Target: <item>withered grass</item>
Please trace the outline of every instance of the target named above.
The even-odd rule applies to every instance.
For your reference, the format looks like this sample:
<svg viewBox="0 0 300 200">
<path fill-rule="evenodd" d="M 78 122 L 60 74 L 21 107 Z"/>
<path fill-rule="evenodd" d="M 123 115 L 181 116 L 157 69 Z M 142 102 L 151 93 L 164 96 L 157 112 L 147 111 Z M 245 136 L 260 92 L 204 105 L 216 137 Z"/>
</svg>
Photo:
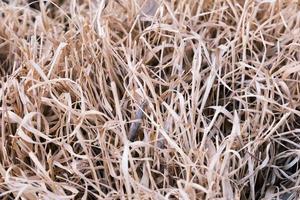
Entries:
<svg viewBox="0 0 300 200">
<path fill-rule="evenodd" d="M 0 199 L 181 199 L 297 199 L 300 187 L 300 22 L 299 2 L 290 0 L 267 1 L 245 0 L 145 0 L 70 0 L 36 1 L 13 0 L 0 2 L 0 155 Z"/>
</svg>

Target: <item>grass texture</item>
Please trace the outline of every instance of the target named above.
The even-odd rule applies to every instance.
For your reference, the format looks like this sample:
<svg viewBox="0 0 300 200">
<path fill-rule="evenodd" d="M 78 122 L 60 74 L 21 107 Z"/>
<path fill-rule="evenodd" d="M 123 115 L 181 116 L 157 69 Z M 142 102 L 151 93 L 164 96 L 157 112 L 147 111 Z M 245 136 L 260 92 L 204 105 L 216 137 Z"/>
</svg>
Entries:
<svg viewBox="0 0 300 200">
<path fill-rule="evenodd" d="M 0 5 L 0 158 L 0 199 L 20 199 L 24 200 L 45 199 L 51 200 L 84 199 L 234 199 L 297 199 L 300 186 L 300 10 L 298 1 L 218 0 L 71 0 L 35 1 L 15 0 L 7 1 L 1 0 Z"/>
</svg>

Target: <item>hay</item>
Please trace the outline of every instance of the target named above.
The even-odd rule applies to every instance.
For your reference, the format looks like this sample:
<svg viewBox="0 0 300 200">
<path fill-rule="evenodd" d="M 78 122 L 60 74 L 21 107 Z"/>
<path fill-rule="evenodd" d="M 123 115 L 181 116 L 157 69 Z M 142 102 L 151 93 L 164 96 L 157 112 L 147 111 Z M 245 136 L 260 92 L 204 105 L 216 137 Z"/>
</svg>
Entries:
<svg viewBox="0 0 300 200">
<path fill-rule="evenodd" d="M 300 36 L 300 15 L 298 1 L 221 0 L 217 1 L 195 0 L 110 0 L 74 0 L 38 1 L 13 0 L 0 2 L 0 56 L 1 96 L 0 149 L 0 199 L 188 199 L 297 199 L 300 187 L 300 109 L 300 75 Z"/>
</svg>

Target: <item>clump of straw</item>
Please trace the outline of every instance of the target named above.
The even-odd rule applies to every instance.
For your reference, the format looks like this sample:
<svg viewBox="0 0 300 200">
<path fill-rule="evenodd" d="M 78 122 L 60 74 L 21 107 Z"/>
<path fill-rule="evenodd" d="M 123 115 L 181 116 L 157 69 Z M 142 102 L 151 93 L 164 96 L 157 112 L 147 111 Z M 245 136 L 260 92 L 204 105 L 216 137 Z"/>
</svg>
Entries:
<svg viewBox="0 0 300 200">
<path fill-rule="evenodd" d="M 300 185 L 299 171 L 300 115 L 300 64 L 300 15 L 298 1 L 222 0 L 218 1 L 190 0 L 124 0 L 108 1 L 100 0 L 78 1 L 73 0 L 41 1 L 13 0 L 0 2 L 0 117 L 0 199 L 273 199 L 297 199 Z"/>
</svg>

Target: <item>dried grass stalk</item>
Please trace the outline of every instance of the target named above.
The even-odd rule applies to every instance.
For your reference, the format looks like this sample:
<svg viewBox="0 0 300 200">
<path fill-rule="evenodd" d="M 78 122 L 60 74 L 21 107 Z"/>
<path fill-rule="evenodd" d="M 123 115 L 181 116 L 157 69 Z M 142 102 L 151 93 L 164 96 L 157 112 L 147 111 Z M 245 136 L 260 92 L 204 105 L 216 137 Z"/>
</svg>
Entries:
<svg viewBox="0 0 300 200">
<path fill-rule="evenodd" d="M 145 112 L 144 110 L 147 103 L 145 100 L 139 107 L 136 112 L 134 121 L 132 123 L 130 127 L 129 133 L 128 136 L 129 140 L 133 142 L 134 141 L 135 141 L 138 135 L 138 131 L 141 125 L 143 117 L 144 117 L 144 112 Z"/>
</svg>

